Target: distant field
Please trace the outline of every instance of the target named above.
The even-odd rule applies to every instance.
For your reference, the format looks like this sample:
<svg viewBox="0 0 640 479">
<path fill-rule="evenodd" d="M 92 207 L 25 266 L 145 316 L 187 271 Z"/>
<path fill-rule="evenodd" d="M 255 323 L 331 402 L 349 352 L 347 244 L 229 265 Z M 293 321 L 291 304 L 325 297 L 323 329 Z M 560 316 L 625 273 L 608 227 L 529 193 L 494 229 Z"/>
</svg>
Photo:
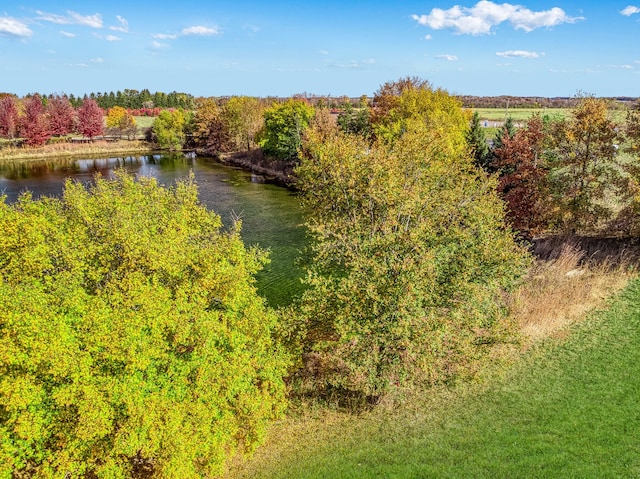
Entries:
<svg viewBox="0 0 640 479">
<path fill-rule="evenodd" d="M 552 118 L 563 118 L 570 115 L 571 109 L 563 108 L 512 108 L 508 109 L 504 108 L 473 108 L 472 111 L 478 111 L 481 120 L 491 122 L 503 122 L 507 117 L 511 117 L 515 122 L 526 122 L 533 114 L 539 114 L 542 116 L 548 116 Z M 625 122 L 626 111 L 622 110 L 610 110 L 609 114 L 611 119 L 618 122 Z"/>
<path fill-rule="evenodd" d="M 501 108 L 475 108 L 471 110 L 478 112 L 482 120 L 495 121 L 504 121 L 506 117 L 511 117 L 515 121 L 527 121 L 533 114 L 547 115 L 554 117 L 565 117 L 570 110 L 562 108 L 555 109 L 547 108 L 513 108 L 509 109 Z"/>
</svg>

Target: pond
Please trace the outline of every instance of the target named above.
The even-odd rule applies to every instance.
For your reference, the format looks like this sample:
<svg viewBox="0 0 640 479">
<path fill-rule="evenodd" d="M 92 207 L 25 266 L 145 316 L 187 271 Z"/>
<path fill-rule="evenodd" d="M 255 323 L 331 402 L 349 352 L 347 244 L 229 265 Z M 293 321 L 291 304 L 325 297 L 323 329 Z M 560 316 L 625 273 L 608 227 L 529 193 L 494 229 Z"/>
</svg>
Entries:
<svg viewBox="0 0 640 479">
<path fill-rule="evenodd" d="M 269 250 L 271 262 L 257 275 L 258 290 L 272 306 L 282 306 L 290 303 L 291 299 L 302 292 L 301 278 L 304 272 L 299 260 L 307 242 L 303 215 L 296 193 L 272 183 L 265 177 L 221 164 L 212 159 L 179 154 L 167 155 L 150 155 L 113 158 L 49 160 L 0 166 L 0 193 L 6 195 L 8 203 L 15 201 L 22 192 L 31 191 L 35 199 L 42 196 L 61 196 L 66 179 L 90 183 L 97 173 L 109 178 L 117 168 L 123 168 L 132 174 L 156 178 L 160 184 L 168 186 L 193 172 L 198 189 L 200 201 L 208 208 L 220 215 L 224 224 L 228 225 L 236 218 L 242 218 L 242 237 L 247 246 L 256 245 Z"/>
</svg>

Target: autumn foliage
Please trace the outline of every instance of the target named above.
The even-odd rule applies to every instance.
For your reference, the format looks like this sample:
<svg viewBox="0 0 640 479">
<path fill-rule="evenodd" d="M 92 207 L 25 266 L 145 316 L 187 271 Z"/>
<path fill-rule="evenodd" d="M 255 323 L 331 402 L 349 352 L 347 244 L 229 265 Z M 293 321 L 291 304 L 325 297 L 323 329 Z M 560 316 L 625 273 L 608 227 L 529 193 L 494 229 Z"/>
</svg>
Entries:
<svg viewBox="0 0 640 479">
<path fill-rule="evenodd" d="M 526 127 L 516 131 L 513 136 L 504 133 L 500 146 L 494 150 L 495 159 L 493 165 L 499 172 L 498 191 L 507 204 L 507 216 L 512 226 L 526 237 L 531 237 L 546 228 L 548 220 L 546 213 L 548 209 L 547 182 L 547 171 L 545 167 L 543 152 L 544 140 L 543 123 L 540 116 L 534 116 L 529 121 Z"/>
</svg>

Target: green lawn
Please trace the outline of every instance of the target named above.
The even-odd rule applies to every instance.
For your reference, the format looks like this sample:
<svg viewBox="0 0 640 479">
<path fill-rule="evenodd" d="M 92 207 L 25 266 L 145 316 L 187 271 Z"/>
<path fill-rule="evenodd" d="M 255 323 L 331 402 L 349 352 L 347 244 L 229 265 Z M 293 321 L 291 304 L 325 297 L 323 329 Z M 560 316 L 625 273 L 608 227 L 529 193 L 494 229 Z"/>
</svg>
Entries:
<svg viewBox="0 0 640 479">
<path fill-rule="evenodd" d="M 335 420 L 321 419 L 300 421 L 277 427 L 270 444 L 261 449 L 248 467 L 234 471 L 232 477 L 292 478 L 640 478 L 640 281 L 636 281 L 603 313 L 595 314 L 564 337 L 548 340 L 502 373 L 491 378 L 483 385 L 469 385 L 456 393 L 438 392 L 408 410 L 350 416 Z"/>
</svg>

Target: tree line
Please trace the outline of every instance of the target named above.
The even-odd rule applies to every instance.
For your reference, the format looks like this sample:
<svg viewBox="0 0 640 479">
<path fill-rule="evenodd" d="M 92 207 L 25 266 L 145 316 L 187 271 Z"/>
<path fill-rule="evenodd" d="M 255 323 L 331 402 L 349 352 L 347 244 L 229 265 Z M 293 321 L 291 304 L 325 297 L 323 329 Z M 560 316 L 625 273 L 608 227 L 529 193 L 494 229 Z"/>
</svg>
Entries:
<svg viewBox="0 0 640 479">
<path fill-rule="evenodd" d="M 46 98 L 36 94 L 19 100 L 15 95 L 5 95 L 0 98 L 0 137 L 11 139 L 22 138 L 28 146 L 36 146 L 44 144 L 53 137 L 64 137 L 72 133 L 77 133 L 91 139 L 104 133 L 104 112 L 92 98 L 86 98 L 78 107 L 74 107 L 69 98 L 63 95 L 57 95 Z"/>
</svg>

